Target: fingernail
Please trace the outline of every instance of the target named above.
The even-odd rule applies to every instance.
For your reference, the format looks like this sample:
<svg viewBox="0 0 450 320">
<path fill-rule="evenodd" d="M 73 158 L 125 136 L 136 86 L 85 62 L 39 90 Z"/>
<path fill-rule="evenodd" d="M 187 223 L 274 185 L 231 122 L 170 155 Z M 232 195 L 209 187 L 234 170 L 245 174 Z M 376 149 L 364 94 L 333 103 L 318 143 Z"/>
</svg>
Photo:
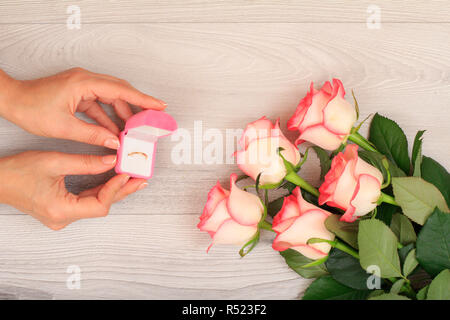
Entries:
<svg viewBox="0 0 450 320">
<path fill-rule="evenodd" d="M 167 107 L 167 103 L 161 100 L 158 101 L 163 105 L 165 106 L 163 107 Z"/>
<path fill-rule="evenodd" d="M 148 183 L 146 182 L 142 183 L 138 188 L 138 190 L 141 190 L 148 186 Z"/>
<path fill-rule="evenodd" d="M 115 155 L 106 155 L 108 156 L 103 156 L 102 159 L 103 163 L 109 165 L 114 164 L 116 161 L 117 156 Z"/>
<path fill-rule="evenodd" d="M 122 187 L 124 185 L 129 181 L 130 177 L 131 176 L 126 175 L 126 177 L 125 175 L 122 181 Z"/>
<path fill-rule="evenodd" d="M 116 139 L 109 139 L 105 141 L 104 146 L 111 149 L 115 149 L 117 150 L 120 146 L 120 144 L 118 140 Z"/>
</svg>

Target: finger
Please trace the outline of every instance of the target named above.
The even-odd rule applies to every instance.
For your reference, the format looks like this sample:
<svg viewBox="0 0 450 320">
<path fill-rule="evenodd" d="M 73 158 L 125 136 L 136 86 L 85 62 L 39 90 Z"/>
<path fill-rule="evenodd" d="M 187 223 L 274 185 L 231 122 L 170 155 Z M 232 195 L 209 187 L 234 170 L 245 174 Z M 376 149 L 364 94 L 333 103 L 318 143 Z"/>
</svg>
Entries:
<svg viewBox="0 0 450 320">
<path fill-rule="evenodd" d="M 83 121 L 75 117 L 74 117 L 69 120 L 68 129 L 66 133 L 66 138 L 72 140 L 81 142 L 89 144 L 103 146 L 112 149 L 118 149 L 120 145 L 119 139 L 114 133 L 107 129 L 103 127 L 94 124 L 90 124 Z"/>
<path fill-rule="evenodd" d="M 145 188 L 148 184 L 145 179 L 130 179 L 121 189 L 117 194 L 115 199 L 114 202 L 117 202 L 122 200 L 131 194 L 136 192 Z"/>
<path fill-rule="evenodd" d="M 123 79 L 113 76 L 107 74 L 95 73 L 94 73 L 92 74 L 98 78 L 99 78 L 103 79 L 117 82 L 122 83 L 130 87 L 132 87 L 130 83 Z"/>
<path fill-rule="evenodd" d="M 51 158 L 46 164 L 50 166 L 50 170 L 56 175 L 80 175 L 84 174 L 93 175 L 102 173 L 112 169 L 116 162 L 116 155 L 97 156 L 93 155 L 84 155 L 60 153 L 51 153 L 52 160 Z"/>
<path fill-rule="evenodd" d="M 89 218 L 102 217 L 107 215 L 111 206 L 112 205 L 117 194 L 120 190 L 129 180 L 129 176 L 125 175 L 117 175 L 104 184 L 98 192 L 97 196 L 81 197 L 78 196 L 76 202 L 70 204 L 68 213 L 72 219 L 78 219 Z"/>
<path fill-rule="evenodd" d="M 164 102 L 153 97 L 145 94 L 141 92 L 133 87 L 121 82 L 108 80 L 100 78 L 98 78 L 90 82 L 88 89 L 92 92 L 98 97 L 100 101 L 107 103 L 112 100 L 123 100 L 131 104 L 147 109 L 163 110 L 167 106 Z"/>
<path fill-rule="evenodd" d="M 125 101 L 118 99 L 116 100 L 114 100 L 112 104 L 114 108 L 116 113 L 122 120 L 127 121 L 132 115 L 133 117 L 133 113 L 128 103 Z"/>
<path fill-rule="evenodd" d="M 84 112 L 87 116 L 96 121 L 96 122 L 112 132 L 117 135 L 120 133 L 118 126 L 114 123 L 104 110 L 97 102 L 90 100 L 83 100 L 78 106 L 77 111 Z"/>
<path fill-rule="evenodd" d="M 120 190 L 117 194 L 113 202 L 117 202 L 122 200 L 128 196 L 129 195 L 137 191 L 144 189 L 148 184 L 145 179 L 130 179 Z M 99 191 L 104 185 L 105 184 L 103 184 L 96 187 L 80 192 L 79 195 L 80 197 L 97 196 Z"/>
<path fill-rule="evenodd" d="M 79 197 L 84 197 L 97 196 L 99 191 L 104 185 L 105 184 L 101 184 L 97 186 L 83 191 L 78 194 Z"/>
</svg>

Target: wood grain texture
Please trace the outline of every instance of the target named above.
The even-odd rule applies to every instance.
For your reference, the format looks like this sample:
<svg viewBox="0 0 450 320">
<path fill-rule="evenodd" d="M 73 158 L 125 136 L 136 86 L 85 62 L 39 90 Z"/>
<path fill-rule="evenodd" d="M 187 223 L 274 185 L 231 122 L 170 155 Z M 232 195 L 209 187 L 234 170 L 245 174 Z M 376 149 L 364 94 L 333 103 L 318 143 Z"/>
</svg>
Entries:
<svg viewBox="0 0 450 320">
<path fill-rule="evenodd" d="M 243 1 L 107 1 L 77 1 L 82 11 L 82 30 L 66 30 L 66 8 L 73 1 L 7 1 L 0 2 L 0 68 L 20 79 L 41 77 L 76 66 L 125 78 L 138 88 L 168 102 L 168 111 L 177 119 L 179 126 L 193 132 L 194 121 L 203 121 L 203 131 L 213 127 L 220 130 L 244 128 L 245 124 L 264 115 L 274 119 L 280 115 L 283 127 L 312 80 L 319 84 L 334 77 L 342 79 L 347 90 L 354 89 L 361 109 L 361 119 L 377 111 L 397 121 L 405 131 L 411 142 L 417 130 L 425 129 L 424 153 L 450 168 L 450 138 L 448 134 L 450 89 L 449 9 L 446 1 Z M 238 170 L 234 164 L 174 164 L 170 157 L 176 142 L 167 138 L 158 145 L 154 177 L 147 188 L 114 205 L 108 218 L 80 221 L 59 232 L 53 232 L 12 208 L 0 204 L 0 299 L 123 298 L 184 299 L 296 299 L 309 283 L 287 268 L 280 256 L 270 248 L 271 235 L 265 235 L 261 244 L 246 259 L 239 259 L 236 248 L 216 247 L 207 255 L 208 236 L 195 229 L 208 191 L 218 178 L 226 186 L 229 174 Z M 81 153 L 105 154 L 105 149 L 73 142 L 33 136 L 0 118 L 0 156 L 33 149 Z M 100 183 L 113 173 L 97 176 L 68 177 L 67 184 L 73 192 Z M 79 265 L 82 271 L 82 287 L 79 291 L 66 289 L 67 269 L 71 265 Z M 383 28 L 371 31 L 366 25 L 368 4 L 380 5 Z M 314 153 L 301 174 L 315 185 L 319 182 L 317 162 Z"/>
<path fill-rule="evenodd" d="M 40 296 L 47 294 L 56 299 L 104 298 L 207 299 L 221 298 L 226 299 L 294 299 L 310 283 L 300 278 L 284 264 L 281 256 L 270 248 L 271 235 L 267 235 L 252 253 L 243 259 L 239 257 L 236 248 L 223 246 L 213 247 L 207 256 L 206 249 L 210 241 L 208 235 L 199 232 L 195 227 L 197 216 L 160 215 L 156 216 L 110 216 L 104 219 L 95 219 L 77 222 L 60 232 L 53 232 L 43 228 L 29 216 L 15 216 L 1 217 L 1 226 L 9 226 L 0 230 L 1 253 L 0 258 L 0 297 L 5 288 L 27 288 L 34 291 L 39 290 Z M 81 290 L 69 290 L 66 285 L 68 266 L 77 265 L 81 270 Z"/>
<path fill-rule="evenodd" d="M 317 1 L 309 0 L 213 0 L 209 1 L 199 0 L 193 0 L 137 1 L 133 0 L 109 1 L 81 0 L 76 1 L 68 0 L 48 0 L 44 2 L 37 0 L 3 0 L 0 4 L 0 23 L 60 23 L 65 24 L 68 16 L 65 12 L 70 5 L 80 6 L 83 23 L 106 23 L 193 22 L 287 22 L 365 22 L 370 14 L 367 10 L 370 6 L 377 5 L 381 11 L 382 22 L 450 22 L 450 12 L 447 0 L 424 1 L 420 0 L 364 0 L 360 1 L 328 0 Z"/>
<path fill-rule="evenodd" d="M 0 26 L 0 67 L 18 78 L 29 78 L 47 75 L 78 65 L 93 71 L 111 74 L 127 79 L 139 88 L 168 102 L 168 111 L 178 120 L 179 126 L 193 132 L 194 121 L 203 121 L 203 131 L 215 127 L 225 134 L 226 129 L 243 128 L 247 123 L 265 115 L 273 119 L 280 115 L 283 126 L 306 91 L 311 80 L 321 83 L 333 77 L 341 77 L 348 91 L 355 89 L 361 109 L 361 119 L 377 111 L 397 121 L 404 129 L 411 142 L 417 130 L 426 129 L 424 152 L 449 168 L 450 149 L 438 147 L 449 144 L 450 137 L 447 133 L 449 115 L 441 110 L 448 110 L 450 98 L 450 43 L 446 40 L 450 29 L 449 25 L 392 24 L 379 31 L 367 30 L 364 25 L 353 26 L 350 34 L 347 26 L 341 24 L 309 25 L 275 24 L 212 24 L 190 25 L 149 24 L 145 25 L 89 25 L 76 32 L 55 25 L 29 26 Z M 205 165 L 191 164 L 175 165 L 171 159 L 172 148 L 178 143 L 167 138 L 158 145 L 155 175 L 147 189 L 116 205 L 111 214 L 196 214 L 202 211 L 206 193 L 218 178 L 225 183 L 230 173 L 238 169 L 234 164 Z M 72 142 L 47 139 L 30 135 L 4 120 L 0 120 L 0 137 L 13 137 L 15 143 L 8 143 L 0 148 L 0 156 L 30 149 L 58 150 L 68 152 L 103 153 L 103 149 Z M 98 177 L 75 177 L 67 180 L 75 188 L 88 187 L 105 180 L 105 174 Z M 312 165 L 302 174 L 313 183 L 317 183 L 318 168 Z M 177 201 L 163 201 L 173 194 L 177 194 Z M 0 214 L 11 214 L 15 210 L 4 208 Z"/>
</svg>

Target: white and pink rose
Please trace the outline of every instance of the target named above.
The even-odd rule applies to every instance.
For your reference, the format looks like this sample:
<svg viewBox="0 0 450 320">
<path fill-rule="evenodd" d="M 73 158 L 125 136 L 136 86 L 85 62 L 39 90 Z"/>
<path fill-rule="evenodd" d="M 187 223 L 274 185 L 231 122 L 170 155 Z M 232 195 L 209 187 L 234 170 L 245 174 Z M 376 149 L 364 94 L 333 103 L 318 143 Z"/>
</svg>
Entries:
<svg viewBox="0 0 450 320">
<path fill-rule="evenodd" d="M 227 244 L 242 245 L 249 241 L 255 234 L 258 229 L 258 225 L 264 213 L 264 208 L 259 198 L 255 195 L 242 190 L 236 185 L 237 175 L 233 173 L 230 177 L 230 191 L 223 188 L 219 182 L 210 190 L 206 204 L 203 213 L 197 226 L 200 230 L 208 232 L 212 239 L 212 242 L 208 249 L 214 244 Z"/>
<path fill-rule="evenodd" d="M 325 204 L 345 210 L 345 214 L 341 218 L 342 221 L 353 222 L 359 217 L 371 212 L 377 205 L 377 201 L 381 194 L 381 185 L 383 182 L 383 175 L 378 169 L 358 157 L 358 145 L 348 145 L 343 153 L 341 152 L 333 158 L 331 168 L 325 177 L 325 180 L 319 189 L 320 194 L 319 199 L 319 205 Z"/>
<path fill-rule="evenodd" d="M 304 200 L 301 194 L 301 189 L 298 187 L 293 190 L 292 194 L 284 198 L 283 206 L 273 220 L 272 228 L 277 234 L 272 246 L 274 250 L 281 251 L 292 249 L 311 259 L 315 260 L 326 257 L 331 248 L 331 244 L 324 242 L 307 244 L 307 241 L 312 238 L 319 238 L 332 241 L 335 236 L 325 226 L 325 221 L 330 213 Z"/>
<path fill-rule="evenodd" d="M 333 79 L 333 85 L 328 81 L 324 84 L 320 90 L 316 90 L 311 82 L 310 90 L 304 98 L 300 102 L 295 113 L 288 121 L 288 129 L 299 131 L 300 134 L 296 141 L 297 145 L 307 141 L 327 150 L 333 150 L 337 149 L 349 134 L 357 118 L 356 110 L 351 104 L 344 99 L 345 91 L 342 82 L 337 79 Z"/>
<path fill-rule="evenodd" d="M 260 180 L 260 185 L 267 185 L 276 184 L 283 180 L 287 172 L 283 160 L 278 153 L 279 147 L 284 149 L 280 152 L 286 160 L 295 165 L 299 162 L 301 158 L 298 149 L 285 137 L 280 129 L 278 119 L 275 125 L 265 117 L 262 118 L 247 125 L 241 138 L 239 144 L 242 150 L 236 152 L 237 164 L 242 171 L 256 181 L 258 175 L 261 173 Z"/>
</svg>

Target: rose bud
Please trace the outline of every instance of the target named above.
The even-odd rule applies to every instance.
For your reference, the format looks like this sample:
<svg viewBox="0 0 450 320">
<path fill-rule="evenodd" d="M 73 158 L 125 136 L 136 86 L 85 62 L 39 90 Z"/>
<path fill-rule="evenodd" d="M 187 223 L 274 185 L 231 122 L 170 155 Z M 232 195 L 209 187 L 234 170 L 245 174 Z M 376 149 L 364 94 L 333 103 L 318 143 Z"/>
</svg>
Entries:
<svg viewBox="0 0 450 320">
<path fill-rule="evenodd" d="M 283 251 L 290 248 L 297 251 L 308 258 L 315 260 L 325 257 L 331 249 L 331 244 L 324 242 L 307 244 L 307 241 L 312 238 L 319 238 L 332 241 L 334 240 L 334 234 L 327 230 L 324 223 L 330 213 L 304 200 L 299 187 L 293 190 L 292 194 L 284 198 L 283 206 L 274 218 L 272 228 L 277 234 L 272 246 L 276 251 Z"/>
<path fill-rule="evenodd" d="M 287 172 L 283 160 L 278 153 L 279 148 L 284 148 L 281 152 L 284 158 L 295 166 L 298 164 L 301 158 L 298 149 L 285 137 L 280 129 L 278 120 L 274 124 L 264 116 L 260 119 L 248 124 L 239 142 L 242 150 L 235 153 L 237 159 L 237 163 L 240 169 L 254 180 L 256 180 L 258 175 L 261 173 L 259 181 L 261 185 L 269 185 L 276 184 L 283 180 Z"/>
<path fill-rule="evenodd" d="M 344 153 L 341 152 L 333 158 L 330 170 L 325 176 L 325 180 L 319 189 L 320 194 L 319 199 L 319 205 L 326 203 L 331 206 L 340 208 L 345 210 L 345 214 L 341 217 L 341 220 L 349 222 L 355 221 L 357 217 L 365 215 L 374 209 L 381 194 L 381 185 L 383 181 L 383 175 L 379 170 L 358 157 L 358 145 L 351 144 L 347 146 Z"/>
<path fill-rule="evenodd" d="M 233 173 L 230 177 L 230 191 L 222 188 L 219 182 L 212 188 L 208 194 L 208 198 L 199 222 L 197 226 L 200 230 L 208 232 L 212 239 L 212 242 L 207 251 L 210 249 L 213 244 L 229 244 L 242 245 L 249 241 L 255 234 L 258 228 L 258 224 L 263 216 L 264 208 L 260 199 L 256 195 L 243 191 L 236 186 L 237 175 Z"/>
<path fill-rule="evenodd" d="M 298 130 L 300 134 L 295 143 L 298 145 L 306 141 L 310 142 L 326 150 L 334 150 L 338 148 L 343 141 L 349 134 L 357 118 L 356 110 L 351 104 L 344 99 L 345 93 L 341 80 L 333 79 L 333 86 L 328 80 L 319 91 L 314 88 L 314 84 L 311 83 L 310 90 L 304 98 L 300 102 L 295 113 L 289 120 L 287 124 L 289 130 Z"/>
</svg>

